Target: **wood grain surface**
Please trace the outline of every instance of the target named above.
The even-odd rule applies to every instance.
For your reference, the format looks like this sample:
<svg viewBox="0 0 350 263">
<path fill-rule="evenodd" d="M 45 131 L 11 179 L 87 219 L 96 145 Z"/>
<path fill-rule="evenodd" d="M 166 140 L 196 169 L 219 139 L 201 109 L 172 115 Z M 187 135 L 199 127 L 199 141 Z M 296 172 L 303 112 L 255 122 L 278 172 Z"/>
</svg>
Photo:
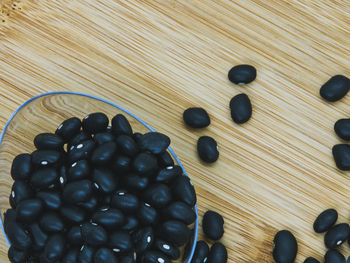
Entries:
<svg viewBox="0 0 350 263">
<path fill-rule="evenodd" d="M 299 242 L 299 252 L 296 262 L 302 262 L 309 255 L 321 260 L 325 252 L 323 236 L 312 232 L 313 219 L 324 209 L 334 206 L 340 214 L 339 222 L 349 222 L 350 210 L 350 173 L 336 171 L 330 148 L 341 141 L 334 135 L 333 126 L 337 119 L 349 116 L 350 98 L 331 104 L 322 101 L 318 94 L 320 86 L 334 74 L 350 75 L 349 2 L 338 0 L 309 1 L 305 0 L 237 0 L 195 0 L 123 1 L 101 0 L 29 0 L 17 1 L 1 0 L 0 29 L 0 124 L 2 128 L 12 112 L 22 103 L 34 96 L 44 92 L 62 90 L 80 91 L 108 99 L 132 111 L 158 130 L 171 136 L 173 148 L 180 158 L 196 186 L 200 216 L 209 208 L 220 212 L 225 218 L 225 234 L 222 241 L 228 248 L 229 262 L 272 262 L 272 242 L 274 234 L 281 229 L 291 229 Z M 238 126 L 231 121 L 228 106 L 231 97 L 242 92 L 249 94 L 253 105 L 253 117 L 248 123 Z M 205 165 L 198 160 L 195 148 L 198 136 L 211 135 L 219 142 L 220 158 L 214 165 Z M 192 130 L 185 127 L 181 119 L 183 110 L 191 106 L 202 106 L 210 113 L 211 127 L 201 130 Z M 227 80 L 227 72 L 232 66 L 241 63 L 250 63 L 258 69 L 257 81 L 245 86 L 234 85 Z M 0 262 L 7 262 L 7 247 L 2 236 L 0 242 Z M 350 250 L 346 244 L 340 249 L 349 256 Z M 2 199 L 9 193 L 0 193 Z"/>
</svg>

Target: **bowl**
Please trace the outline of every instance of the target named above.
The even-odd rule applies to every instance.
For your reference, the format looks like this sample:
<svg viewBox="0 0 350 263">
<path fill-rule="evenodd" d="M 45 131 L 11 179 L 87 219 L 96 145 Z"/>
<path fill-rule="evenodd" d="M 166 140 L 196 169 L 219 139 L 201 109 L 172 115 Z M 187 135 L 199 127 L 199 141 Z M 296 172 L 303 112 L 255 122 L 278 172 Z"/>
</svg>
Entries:
<svg viewBox="0 0 350 263">
<path fill-rule="evenodd" d="M 71 92 L 51 92 L 39 95 L 27 101 L 18 108 L 11 116 L 7 122 L 0 136 L 0 212 L 0 225 L 6 241 L 10 247 L 10 244 L 4 231 L 3 222 L 3 213 L 10 207 L 9 202 L 9 197 L 13 180 L 10 175 L 11 164 L 15 156 L 21 153 L 30 153 L 35 150 L 33 139 L 37 134 L 45 132 L 54 132 L 59 124 L 66 119 L 75 116 L 81 119 L 90 113 L 97 112 L 105 112 L 110 119 L 118 113 L 122 113 L 129 121 L 134 130 L 143 133 L 155 130 L 141 119 L 130 112 L 114 103 L 108 101 L 97 97 L 81 93 Z M 190 262 L 194 252 L 197 240 L 198 228 L 198 215 L 197 206 L 194 207 L 197 218 L 193 226 L 193 235 L 187 245 L 187 249 L 181 248 L 187 251 L 182 253 L 183 257 L 175 262 Z M 182 167 L 185 176 L 188 176 L 183 166 L 173 150 L 169 147 L 169 151 L 177 164 Z"/>
</svg>

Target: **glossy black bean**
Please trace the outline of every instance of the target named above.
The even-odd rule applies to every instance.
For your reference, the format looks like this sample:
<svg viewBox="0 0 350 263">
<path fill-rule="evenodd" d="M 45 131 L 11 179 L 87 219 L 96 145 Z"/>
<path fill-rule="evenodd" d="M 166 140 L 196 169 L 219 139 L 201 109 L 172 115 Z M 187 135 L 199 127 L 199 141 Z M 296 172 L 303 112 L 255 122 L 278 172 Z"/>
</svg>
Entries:
<svg viewBox="0 0 350 263">
<path fill-rule="evenodd" d="M 7 225 L 8 227 L 9 223 L 17 221 L 16 220 L 16 210 L 11 208 L 9 210 L 8 208 L 4 214 L 4 229 L 7 234 Z"/>
<path fill-rule="evenodd" d="M 131 169 L 131 165 L 132 161 L 130 157 L 122 155 L 118 155 L 114 157 L 111 162 L 111 167 L 113 171 L 117 174 L 124 174 L 130 171 Z"/>
<path fill-rule="evenodd" d="M 170 182 L 178 176 L 181 176 L 183 171 L 181 167 L 177 165 L 173 165 L 175 166 L 168 166 L 160 170 L 159 171 L 155 178 L 156 183 L 157 182 L 164 183 L 168 183 Z"/>
<path fill-rule="evenodd" d="M 198 107 L 187 108 L 183 113 L 183 119 L 185 123 L 189 126 L 193 128 L 204 128 L 209 126 L 210 124 L 210 119 L 208 114 L 205 110 L 205 109 Z"/>
<path fill-rule="evenodd" d="M 106 131 L 107 125 L 108 127 L 109 120 L 105 113 L 98 112 L 97 113 L 93 113 L 88 115 L 84 118 L 82 122 L 82 126 L 83 130 L 89 133 L 93 134 Z"/>
<path fill-rule="evenodd" d="M 110 132 L 102 132 L 100 133 L 96 133 L 93 138 L 95 142 L 99 145 L 105 144 L 105 143 L 114 141 L 115 139 L 114 135 Z"/>
<path fill-rule="evenodd" d="M 64 219 L 71 223 L 78 223 L 76 224 L 83 222 L 87 216 L 85 211 L 84 209 L 77 206 L 71 205 L 64 205 L 66 206 L 62 206 L 60 210 L 60 213 Z"/>
<path fill-rule="evenodd" d="M 133 173 L 131 173 L 124 176 L 123 176 L 122 180 L 124 185 L 127 189 L 136 191 L 140 191 L 145 190 L 149 183 L 149 178 L 147 177 L 143 177 Z"/>
<path fill-rule="evenodd" d="M 43 209 L 43 204 L 40 198 L 34 198 L 30 199 L 24 200 L 17 205 L 16 212 L 16 217 L 18 222 L 29 224 L 33 222 L 38 218 L 41 213 Z"/>
<path fill-rule="evenodd" d="M 67 183 L 68 181 L 68 177 L 67 173 L 68 175 L 67 169 L 65 165 L 62 165 L 62 166 L 58 168 L 59 172 L 59 185 L 60 187 L 58 188 L 62 189 Z"/>
<path fill-rule="evenodd" d="M 44 254 L 46 258 L 50 261 L 53 261 L 60 260 L 63 255 L 65 251 L 65 238 L 63 234 L 55 234 L 51 236 L 48 239 L 44 249 Z"/>
<path fill-rule="evenodd" d="M 69 147 L 68 158 L 70 164 L 83 159 L 89 159 L 95 147 L 95 144 L 93 140 L 86 140 L 74 146 Z"/>
<path fill-rule="evenodd" d="M 179 220 L 183 222 L 187 225 L 191 224 L 195 221 L 196 217 L 196 215 L 193 209 L 189 206 L 183 202 L 178 201 L 174 201 L 176 202 L 171 203 L 165 208 L 163 209 L 162 213 L 162 217 L 165 219 L 174 219 Z"/>
<path fill-rule="evenodd" d="M 125 216 L 124 215 L 119 209 L 111 208 L 104 208 L 99 211 L 96 211 L 92 216 L 92 222 L 96 223 L 100 225 L 109 230 L 114 230 L 120 227 L 124 224 L 125 220 Z"/>
<path fill-rule="evenodd" d="M 139 142 L 143 134 L 138 132 L 135 132 L 132 136 L 132 137 L 135 141 L 137 144 Z"/>
<path fill-rule="evenodd" d="M 90 134 L 84 131 L 80 131 L 82 132 L 77 133 L 69 142 L 67 146 L 68 151 L 73 147 L 71 146 L 76 146 L 81 143 L 88 140 L 91 140 L 92 138 Z"/>
<path fill-rule="evenodd" d="M 134 156 L 139 152 L 138 146 L 137 144 L 131 136 L 122 134 L 123 135 L 119 135 L 116 140 L 118 146 L 118 150 L 123 154 L 127 156 L 133 157 Z"/>
<path fill-rule="evenodd" d="M 30 225 L 28 229 L 31 235 L 32 240 L 33 244 L 33 248 L 37 251 L 41 251 L 43 249 L 48 238 L 48 236 L 40 227 L 38 223 L 32 223 L 34 224 Z"/>
<path fill-rule="evenodd" d="M 88 201 L 92 196 L 92 185 L 90 181 L 88 180 L 78 180 L 80 181 L 76 181 L 69 183 L 64 187 L 62 195 L 64 201 L 71 204 L 75 204 Z"/>
<path fill-rule="evenodd" d="M 133 231 L 132 238 L 135 247 L 135 251 L 138 255 L 141 254 L 147 250 L 151 248 L 155 240 L 154 233 L 152 227 L 143 227 L 145 228 L 140 228 L 134 232 Z"/>
<path fill-rule="evenodd" d="M 151 251 L 147 251 L 142 255 L 141 262 L 144 263 L 160 263 L 158 262 L 167 263 L 171 263 L 171 260 L 165 255 L 161 252 L 160 251 L 150 250 Z"/>
<path fill-rule="evenodd" d="M 136 212 L 139 206 L 139 201 L 137 197 L 136 196 L 126 192 L 127 191 L 119 190 L 121 191 L 117 191 L 113 196 L 111 202 L 111 206 L 115 208 L 117 208 L 124 212 L 128 214 Z"/>
<path fill-rule="evenodd" d="M 100 145 L 97 147 L 96 147 L 91 156 L 91 163 L 95 165 L 102 166 L 106 165 L 107 163 L 111 161 L 114 154 L 116 152 L 117 146 L 115 142 L 107 142 L 107 143 Z"/>
<path fill-rule="evenodd" d="M 133 246 L 130 234 L 126 231 L 115 231 L 109 235 L 108 244 L 108 245 L 114 252 L 119 253 L 124 253 L 130 251 L 133 247 Z"/>
<path fill-rule="evenodd" d="M 92 196 L 88 201 L 84 202 L 82 202 L 78 203 L 78 205 L 86 210 L 86 211 L 91 212 L 95 211 L 98 204 L 98 201 L 96 197 Z"/>
<path fill-rule="evenodd" d="M 162 153 L 157 156 L 158 160 L 158 162 L 159 166 L 164 167 L 174 166 L 175 165 L 174 161 L 172 157 L 168 151 L 166 151 Z"/>
<path fill-rule="evenodd" d="M 125 218 L 124 225 L 120 228 L 123 230 L 128 231 L 130 232 L 135 230 L 139 225 L 139 223 L 136 217 L 132 216 L 126 216 Z"/>
<path fill-rule="evenodd" d="M 188 177 L 186 176 L 181 176 L 176 178 L 172 184 L 172 193 L 174 198 L 185 203 L 191 207 L 195 205 L 197 200 L 195 190 L 192 183 Z"/>
<path fill-rule="evenodd" d="M 44 208 L 52 210 L 57 210 L 61 207 L 62 203 L 61 197 L 59 192 L 55 191 L 51 191 L 49 190 L 47 191 L 43 191 L 37 192 L 36 196 L 40 199 L 43 203 Z"/>
<path fill-rule="evenodd" d="M 76 162 L 75 162 L 69 166 L 67 175 L 69 181 L 74 181 L 83 179 L 89 176 L 90 172 L 90 166 L 87 160 L 81 160 Z"/>
<path fill-rule="evenodd" d="M 225 247 L 222 243 L 218 242 L 216 243 L 215 243 L 211 246 L 210 251 L 207 258 L 207 263 L 226 263 L 228 258 L 227 251 Z"/>
<path fill-rule="evenodd" d="M 242 64 L 240 65 L 234 66 L 233 69 L 232 67 L 228 73 L 228 76 L 229 80 L 235 84 L 247 84 L 255 80 L 257 73 L 256 68 L 250 65 Z"/>
<path fill-rule="evenodd" d="M 327 251 L 324 257 L 324 262 L 327 263 L 345 263 L 346 261 L 345 257 L 339 251 L 335 250 L 331 250 Z"/>
<path fill-rule="evenodd" d="M 320 263 L 318 260 L 312 257 L 309 257 L 305 259 L 304 262 L 305 263 Z"/>
<path fill-rule="evenodd" d="M 251 117 L 252 113 L 252 106 L 249 97 L 245 94 L 242 93 L 235 96 L 231 99 L 230 103 L 231 117 L 232 119 L 235 123 L 240 124 L 247 122 Z"/>
<path fill-rule="evenodd" d="M 183 245 L 189 240 L 191 232 L 190 231 L 186 225 L 180 221 L 174 220 L 170 220 L 162 223 L 159 233 L 161 237 L 165 240 L 173 243 L 174 245 L 179 246 Z"/>
<path fill-rule="evenodd" d="M 347 119 L 340 119 L 335 123 L 334 128 L 336 134 L 342 139 L 346 140 L 350 140 L 350 120 L 349 118 Z"/>
<path fill-rule="evenodd" d="M 42 134 L 38 134 L 34 139 L 34 143 L 35 147 L 39 150 L 48 150 L 61 151 L 63 148 L 64 141 L 63 140 L 61 137 L 55 134 L 49 133 L 40 133 Z"/>
<path fill-rule="evenodd" d="M 7 236 L 11 244 L 12 245 L 17 248 L 22 250 L 27 249 L 32 245 L 32 241 L 29 232 L 25 230 L 25 229 L 21 224 L 14 222 L 10 222 L 7 227 Z"/>
<path fill-rule="evenodd" d="M 139 220 L 140 223 L 145 226 L 149 225 L 153 225 L 157 222 L 158 218 L 157 210 L 146 203 L 142 203 L 144 204 L 141 204 L 138 210 L 137 216 Z"/>
<path fill-rule="evenodd" d="M 209 248 L 208 244 L 204 241 L 203 242 L 202 240 L 197 242 L 195 250 L 192 258 L 191 263 L 203 263 L 207 257 L 209 253 Z"/>
<path fill-rule="evenodd" d="M 30 187 L 27 183 L 23 181 L 18 180 L 14 182 L 13 186 L 12 184 L 11 194 L 11 198 L 13 199 L 15 206 L 16 206 L 21 202 L 32 197 L 33 196 L 33 192 Z"/>
<path fill-rule="evenodd" d="M 276 262 L 277 263 L 293 263 L 296 257 L 297 251 L 298 249 L 297 242 L 294 236 L 290 231 L 286 230 L 282 230 L 277 233 L 274 238 L 274 242 L 273 257 Z"/>
<path fill-rule="evenodd" d="M 93 187 L 100 192 L 104 194 L 110 194 L 114 191 L 116 190 L 118 177 L 115 177 L 111 170 L 110 170 L 106 168 L 95 168 L 92 174 L 93 186 Z"/>
<path fill-rule="evenodd" d="M 64 229 L 64 224 L 60 216 L 55 212 L 45 212 L 40 219 L 39 224 L 41 229 L 46 232 L 49 233 L 53 233 L 62 232 Z"/>
<path fill-rule="evenodd" d="M 135 157 L 132 164 L 133 165 L 133 169 L 136 173 L 144 175 L 149 175 L 156 171 L 157 167 L 157 159 L 153 154 L 146 152 L 142 152 Z"/>
<path fill-rule="evenodd" d="M 8 257 L 11 263 L 26 263 L 26 261 L 28 257 L 28 251 L 26 250 L 22 250 L 18 249 L 13 246 L 11 246 L 8 251 Z"/>
<path fill-rule="evenodd" d="M 122 263 L 135 263 L 135 261 L 133 257 L 134 256 L 128 255 L 120 257 L 119 262 Z"/>
<path fill-rule="evenodd" d="M 100 226 L 94 223 L 85 223 L 81 225 L 81 232 L 83 239 L 86 244 L 94 247 L 99 246 L 106 244 L 108 237 L 107 233 L 102 226 Z"/>
<path fill-rule="evenodd" d="M 169 204 L 172 199 L 171 191 L 170 189 L 167 185 L 158 183 L 150 186 L 144 191 L 143 195 L 143 199 L 152 206 L 156 208 L 162 208 Z"/>
<path fill-rule="evenodd" d="M 139 146 L 142 151 L 148 151 L 154 154 L 160 154 L 166 151 L 166 150 L 170 144 L 170 138 L 167 136 L 161 133 L 155 132 L 148 132 L 142 136 L 139 142 Z"/>
<path fill-rule="evenodd" d="M 346 240 L 347 240 L 350 234 L 350 229 L 349 224 L 345 223 L 340 223 L 330 228 L 327 232 L 324 237 L 324 241 L 327 248 L 332 249 L 334 249 L 339 246 Z"/>
<path fill-rule="evenodd" d="M 59 174 L 57 172 L 54 168 L 41 168 L 33 173 L 31 177 L 30 182 L 36 189 L 44 189 L 48 188 L 53 184 L 58 181 Z"/>
<path fill-rule="evenodd" d="M 334 209 L 328 209 L 324 211 L 315 219 L 313 226 L 315 232 L 318 233 L 326 232 L 327 231 L 334 225 L 338 218 L 338 214 L 336 210 Z"/>
<path fill-rule="evenodd" d="M 77 225 L 73 225 L 68 231 L 66 237 L 68 243 L 74 246 L 81 246 L 83 244 L 83 240 L 80 228 L 81 227 Z"/>
<path fill-rule="evenodd" d="M 213 240 L 220 240 L 224 233 L 224 220 L 222 216 L 216 212 L 212 211 L 208 211 L 204 214 L 202 223 L 203 231 L 207 237 Z"/>
<path fill-rule="evenodd" d="M 121 134 L 132 135 L 132 130 L 131 126 L 129 122 L 125 117 L 125 116 L 121 114 L 118 114 L 112 118 L 112 133 L 117 136 Z"/>
<path fill-rule="evenodd" d="M 180 256 L 180 252 L 179 248 L 175 246 L 169 242 L 160 239 L 156 239 L 153 246 L 154 248 L 155 249 L 161 252 L 168 257 L 173 260 L 175 260 L 179 258 Z"/>
<path fill-rule="evenodd" d="M 207 163 L 214 163 L 219 158 L 219 154 L 217 142 L 212 137 L 206 136 L 202 136 L 198 139 L 197 144 L 197 151 L 199 156 L 201 160 Z"/>
<path fill-rule="evenodd" d="M 94 256 L 94 263 L 118 263 L 118 259 L 117 258 L 114 254 L 112 250 L 107 248 L 101 248 L 97 250 Z"/>
<path fill-rule="evenodd" d="M 55 133 L 55 134 L 60 136 L 64 141 L 68 141 L 80 131 L 81 126 L 81 122 L 78 118 L 74 117 L 72 117 L 62 122 L 58 127 Z"/>
<path fill-rule="evenodd" d="M 93 261 L 94 255 L 96 250 L 97 249 L 91 246 L 83 245 L 80 251 L 78 262 L 81 263 L 92 263 Z"/>
<path fill-rule="evenodd" d="M 343 98 L 348 92 L 350 88 L 350 81 L 347 77 L 340 75 L 336 75 L 332 77 L 324 84 L 322 86 L 320 89 L 320 96 L 324 99 L 330 102 L 334 102 L 339 100 Z"/>
<path fill-rule="evenodd" d="M 12 163 L 11 170 L 11 177 L 15 180 L 24 180 L 28 179 L 30 174 L 32 170 L 31 157 L 31 155 L 26 153 L 22 153 L 24 154 L 20 154 L 15 157 Z"/>
<path fill-rule="evenodd" d="M 332 151 L 335 162 L 338 169 L 346 171 L 346 170 L 350 170 L 350 145 L 346 144 L 338 144 L 334 146 L 333 145 Z"/>
<path fill-rule="evenodd" d="M 37 150 L 32 153 L 32 164 L 38 167 L 42 167 L 58 165 L 61 160 L 61 156 L 60 152 L 51 150 Z"/>
<path fill-rule="evenodd" d="M 63 263 L 78 263 L 79 256 L 79 252 L 80 252 L 78 248 L 73 248 L 69 250 L 68 251 L 64 256 L 62 262 Z"/>
</svg>

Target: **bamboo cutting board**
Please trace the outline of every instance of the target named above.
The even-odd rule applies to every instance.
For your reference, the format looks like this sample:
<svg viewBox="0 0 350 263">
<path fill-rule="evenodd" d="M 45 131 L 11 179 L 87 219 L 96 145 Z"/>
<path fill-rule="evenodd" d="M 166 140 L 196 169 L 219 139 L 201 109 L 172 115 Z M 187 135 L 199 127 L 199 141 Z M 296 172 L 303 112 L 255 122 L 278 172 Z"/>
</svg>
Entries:
<svg viewBox="0 0 350 263">
<path fill-rule="evenodd" d="M 325 252 L 322 235 L 315 234 L 312 230 L 313 219 L 324 209 L 334 206 L 340 214 L 339 222 L 349 222 L 350 208 L 350 173 L 336 171 L 330 148 L 339 141 L 333 131 L 334 121 L 349 116 L 350 96 L 330 105 L 319 98 L 319 87 L 334 74 L 350 75 L 349 2 L 333 0 L 314 1 L 248 0 L 185 0 L 133 1 L 91 0 L 26 0 L 20 1 L 0 0 L 0 126 L 4 126 L 11 113 L 23 102 L 40 93 L 59 90 L 79 91 L 108 99 L 130 110 L 156 129 L 169 135 L 172 140 L 172 145 L 193 181 L 197 192 L 200 216 L 209 208 L 220 212 L 225 218 L 225 234 L 222 241 L 228 248 L 229 262 L 272 262 L 272 242 L 274 234 L 281 229 L 291 229 L 299 242 L 298 262 L 302 262 L 309 255 L 321 260 Z M 238 126 L 231 121 L 228 106 L 231 97 L 242 92 L 249 94 L 253 105 L 253 117 L 248 123 Z M 196 140 L 203 135 L 213 136 L 218 142 L 220 149 L 220 160 L 213 165 L 205 165 L 199 161 L 195 150 Z M 181 119 L 183 110 L 191 106 L 202 106 L 209 112 L 212 124 L 206 130 L 190 130 L 185 127 Z M 259 72 L 256 81 L 243 87 L 234 85 L 227 80 L 227 72 L 232 66 L 241 63 L 253 64 Z M 2 236 L 0 242 L 0 262 L 7 262 L 7 247 Z M 8 199 L 9 191 L 0 192 L 0 201 L 3 205 Z M 350 250 L 345 243 L 341 249 L 348 257 Z"/>
</svg>

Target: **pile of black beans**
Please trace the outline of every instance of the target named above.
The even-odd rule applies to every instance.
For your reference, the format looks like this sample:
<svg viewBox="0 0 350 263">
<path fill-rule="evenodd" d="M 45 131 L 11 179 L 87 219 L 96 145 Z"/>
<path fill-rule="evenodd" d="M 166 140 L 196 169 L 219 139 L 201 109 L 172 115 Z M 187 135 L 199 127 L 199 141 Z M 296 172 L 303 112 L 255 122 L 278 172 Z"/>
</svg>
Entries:
<svg viewBox="0 0 350 263">
<path fill-rule="evenodd" d="M 11 171 L 14 182 L 9 200 L 11 208 L 4 213 L 4 225 L 7 236 L 11 244 L 8 254 L 10 261 L 14 263 L 77 263 L 167 263 L 180 257 L 182 246 L 189 243 L 193 232 L 191 229 L 197 217 L 193 209 L 196 202 L 195 190 L 189 178 L 183 175 L 181 167 L 175 164 L 167 149 L 171 141 L 166 135 L 156 132 L 151 132 L 144 134 L 134 132 L 126 117 L 118 113 L 111 121 L 110 127 L 108 117 L 103 113 L 91 113 L 82 120 L 75 117 L 65 120 L 57 129 L 55 133 L 43 133 L 36 136 L 33 143 L 38 149 L 30 154 L 26 153 L 18 155 L 13 161 Z"/>
<path fill-rule="evenodd" d="M 345 257 L 336 249 L 347 240 L 350 245 L 350 228 L 349 224 L 345 223 L 341 223 L 335 224 L 338 218 L 338 212 L 334 209 L 327 209 L 320 214 L 316 219 L 313 224 L 313 228 L 316 233 L 326 233 L 324 237 L 324 241 L 325 245 L 328 250 L 324 256 L 324 263 L 345 263 L 346 261 Z M 273 256 L 274 260 L 278 263 L 293 263 L 296 257 L 297 253 L 297 242 L 295 237 L 290 231 L 286 230 L 282 230 L 277 233 L 274 239 L 274 243 Z M 321 263 L 313 257 L 309 257 L 305 259 L 304 263 Z"/>
</svg>

